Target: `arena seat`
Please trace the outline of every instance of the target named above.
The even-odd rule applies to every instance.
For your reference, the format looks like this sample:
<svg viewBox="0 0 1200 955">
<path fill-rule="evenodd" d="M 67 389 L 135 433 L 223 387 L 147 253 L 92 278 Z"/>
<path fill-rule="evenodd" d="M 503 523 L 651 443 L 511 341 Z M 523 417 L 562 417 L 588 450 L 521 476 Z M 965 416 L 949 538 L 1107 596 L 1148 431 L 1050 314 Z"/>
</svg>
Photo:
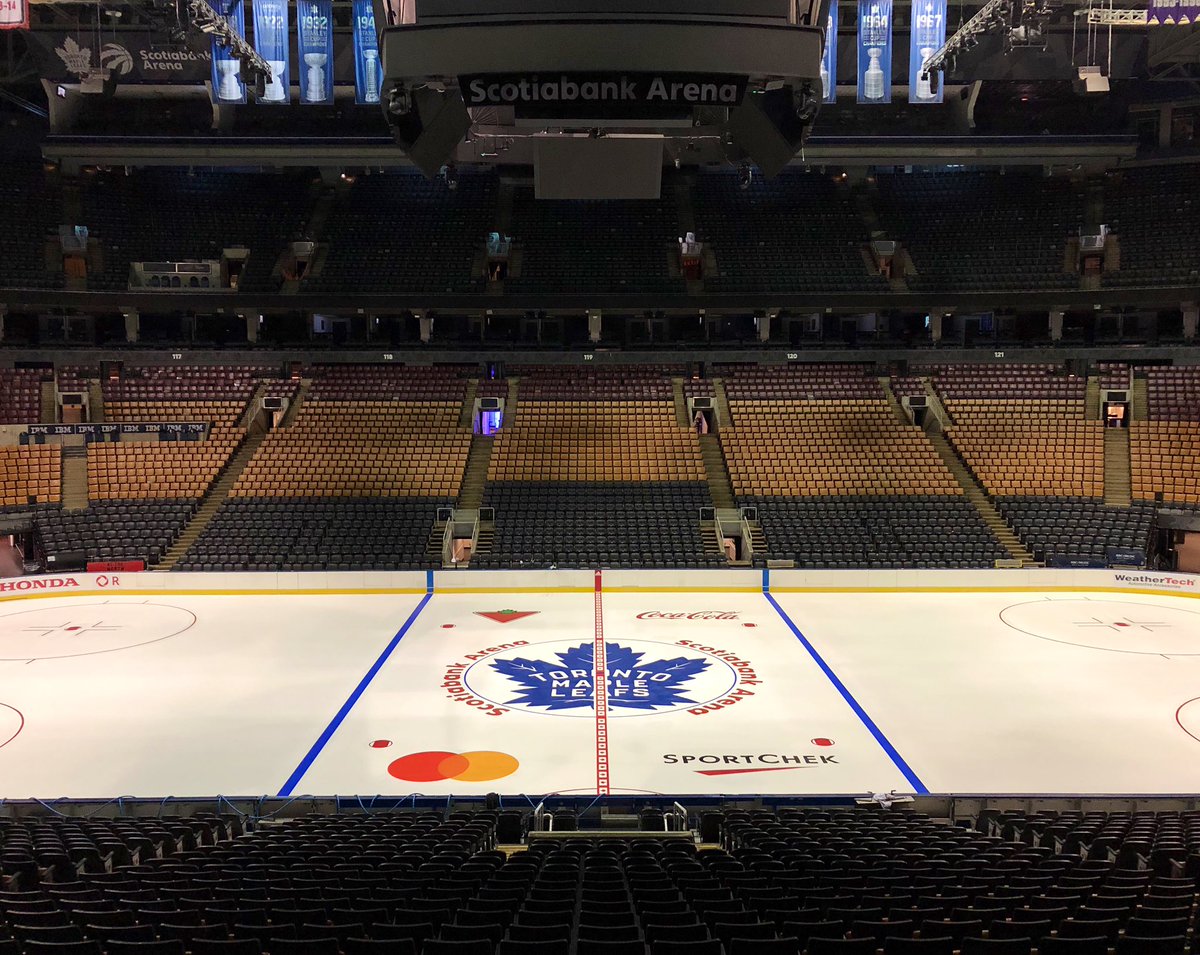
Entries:
<svg viewBox="0 0 1200 955">
<path fill-rule="evenodd" d="M 884 291 L 888 286 L 883 276 L 868 273 L 863 254 L 871 239 L 847 188 L 836 184 L 831 176 L 789 169 L 770 181 L 756 179 L 744 188 L 737 170 L 699 173 L 692 188 L 697 237 L 714 253 L 718 274 L 705 276 L 705 289 L 714 292 Z"/>
<path fill-rule="evenodd" d="M 41 162 L 5 162 L 0 167 L 0 288 L 62 288 L 64 283 L 62 271 L 53 272 L 47 269 L 46 242 L 58 243 L 58 227 L 63 222 L 61 195 L 56 187 L 47 183 L 47 174 Z"/>
<path fill-rule="evenodd" d="M 520 251 L 520 275 L 508 278 L 504 287 L 512 291 L 613 293 L 633 290 L 678 294 L 684 291 L 684 279 L 669 276 L 668 264 L 672 255 L 678 256 L 679 217 L 669 190 L 658 200 L 535 200 L 533 187 L 517 186 L 514 191 L 511 229 L 515 248 Z"/>
<path fill-rule="evenodd" d="M 537 566 L 709 566 L 700 529 L 699 508 L 712 505 L 696 433 L 679 425 L 672 399 L 671 377 L 680 377 L 684 369 L 670 364 L 587 369 L 516 366 L 509 371 L 520 380 L 517 410 L 494 439 L 483 503 L 496 511 L 493 551 L 473 558 L 472 567 Z"/>
<path fill-rule="evenodd" d="M 149 566 L 159 561 L 178 536 L 196 509 L 195 499 L 125 499 L 93 500 L 85 511 L 49 510 L 39 515 L 38 524 L 46 550 L 50 553 L 82 549 L 88 560 L 143 560 Z"/>
<path fill-rule="evenodd" d="M 0 424 L 17 424 L 36 423 L 41 421 L 41 383 L 44 378 L 50 377 L 48 373 L 32 369 L 0 369 Z"/>
<path fill-rule="evenodd" d="M 1105 562 L 1107 547 L 1147 550 L 1154 513 L 1153 505 L 1136 500 L 1129 508 L 1108 506 L 1098 499 L 1045 496 L 1024 496 L 997 499 L 997 507 L 1014 531 L 1039 560 L 1050 555 L 1087 559 L 1098 562 Z"/>
<path fill-rule="evenodd" d="M 291 424 L 268 434 L 237 479 L 229 498 L 176 568 L 182 570 L 287 570 L 420 569 L 431 565 L 426 549 L 439 507 L 453 504 L 459 495 L 472 435 L 458 426 L 466 385 L 458 366 L 327 366 L 310 368 L 313 386 Z"/>
<path fill-rule="evenodd" d="M 1012 497 L 1102 498 L 1104 491 L 1104 442 L 1102 421 L 1084 419 L 1085 378 L 1066 374 L 1064 368 L 1051 364 L 991 364 L 963 366 L 926 366 L 920 370 L 928 374 L 953 421 L 945 434 L 983 488 L 998 501 Z"/>
<path fill-rule="evenodd" d="M 1062 178 L 1048 179 L 1034 170 L 1007 170 L 1005 174 L 964 169 L 956 172 L 902 172 L 877 175 L 879 215 L 890 239 L 901 241 L 916 270 L 906 278 L 910 289 L 968 291 L 1078 288 L 1079 275 L 1063 271 L 1066 241 L 1079 234 L 1084 212 L 1084 193 Z"/>
<path fill-rule="evenodd" d="M 0 507 L 20 508 L 31 503 L 53 503 L 61 500 L 61 449 L 53 446 L 0 446 Z"/>
<path fill-rule="evenodd" d="M 382 175 L 359 175 L 346 194 L 335 203 L 321 238 L 330 245 L 321 274 L 305 281 L 312 289 L 350 291 L 461 293 L 481 291 L 484 277 L 472 273 L 475 256 L 482 251 L 487 234 L 496 228 L 495 215 L 497 176 L 492 172 L 460 171 L 454 191 L 441 180 L 430 181 L 415 170 L 394 170 Z"/>
<path fill-rule="evenodd" d="M 121 917 L 167 940 L 185 935 L 196 950 L 219 944 L 262 947 L 269 955 L 329 955 L 329 951 L 403 950 L 407 942 L 479 942 L 513 951 L 649 943 L 651 952 L 689 945 L 702 952 L 708 940 L 745 951 L 803 950 L 854 943 L 897 955 L 946 952 L 945 940 L 974 952 L 1028 950 L 1031 942 L 1099 938 L 1108 949 L 1115 920 L 1137 952 L 1171 952 L 1196 911 L 1196 875 L 1179 877 L 1175 865 L 1200 849 L 1200 813 L 1185 812 L 1024 812 L 984 809 L 973 825 L 942 822 L 918 812 L 809 807 L 772 810 L 729 808 L 704 813 L 710 843 L 585 835 L 498 852 L 495 812 L 404 811 L 302 816 L 244 830 L 240 817 L 86 819 L 26 818 L 0 820 L 0 871 L 11 883 L 0 895 L 0 918 L 15 926 L 39 913 L 89 942 L 119 946 L 120 955 L 136 955 L 138 942 L 108 942 Z M 1082 898 L 1112 914 L 1099 921 L 1087 918 Z M 102 905 L 108 925 L 89 923 L 85 913 Z"/>
<path fill-rule="evenodd" d="M 1174 285 L 1194 285 L 1200 278 L 1200 271 L 1194 255 L 1200 234 L 1200 174 L 1191 164 L 1174 168 L 1151 167 L 1122 170 L 1108 174 L 1104 192 L 1104 207 L 1107 223 L 1120 245 L 1120 267 L 1118 271 L 1104 274 L 1104 286 L 1131 287 Z"/>
<path fill-rule="evenodd" d="M 1005 555 L 922 430 L 901 421 L 864 365 L 810 365 L 774 367 L 720 366 L 729 400 L 731 422 L 719 432 L 738 504 L 756 506 L 767 541 L 766 559 L 791 559 L 805 567 L 986 567 Z"/>
<path fill-rule="evenodd" d="M 258 173 L 147 168 L 126 175 L 97 172 L 85 179 L 82 195 L 82 222 L 103 245 L 104 271 L 88 278 L 91 289 L 118 290 L 128 288 L 130 263 L 141 261 L 158 262 L 191 259 L 220 259 L 223 249 L 242 245 L 251 251 L 239 281 L 240 290 L 261 291 L 270 289 L 272 271 L 288 240 L 299 237 L 313 203 L 311 182 L 304 173 Z"/>
</svg>

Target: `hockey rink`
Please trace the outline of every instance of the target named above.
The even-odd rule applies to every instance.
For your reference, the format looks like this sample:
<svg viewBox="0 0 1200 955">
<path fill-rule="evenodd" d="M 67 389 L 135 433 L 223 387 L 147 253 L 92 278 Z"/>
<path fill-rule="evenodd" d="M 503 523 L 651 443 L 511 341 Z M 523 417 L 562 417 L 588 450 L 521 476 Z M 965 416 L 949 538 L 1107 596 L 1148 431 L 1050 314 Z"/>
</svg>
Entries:
<svg viewBox="0 0 1200 955">
<path fill-rule="evenodd" d="M 862 794 L 883 791 L 948 794 L 1188 794 L 1200 791 L 1200 602 L 1185 596 L 1088 588 L 987 590 L 794 589 L 632 590 L 572 586 L 545 593 L 525 588 L 451 592 L 143 590 L 7 596 L 0 604 L 0 797 L 7 799 L 293 795 L 662 794 Z"/>
</svg>

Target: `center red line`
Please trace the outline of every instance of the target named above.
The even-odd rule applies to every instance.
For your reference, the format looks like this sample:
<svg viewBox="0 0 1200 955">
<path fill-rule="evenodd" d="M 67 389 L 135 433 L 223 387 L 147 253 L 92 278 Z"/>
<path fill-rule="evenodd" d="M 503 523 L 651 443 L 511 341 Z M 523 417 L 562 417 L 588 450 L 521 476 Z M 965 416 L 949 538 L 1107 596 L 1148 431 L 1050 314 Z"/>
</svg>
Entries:
<svg viewBox="0 0 1200 955">
<path fill-rule="evenodd" d="M 594 681 L 596 777 L 596 790 L 598 795 L 610 795 L 607 681 L 607 661 L 603 627 L 602 584 L 601 570 L 596 570 L 595 575 L 594 604 Z"/>
</svg>

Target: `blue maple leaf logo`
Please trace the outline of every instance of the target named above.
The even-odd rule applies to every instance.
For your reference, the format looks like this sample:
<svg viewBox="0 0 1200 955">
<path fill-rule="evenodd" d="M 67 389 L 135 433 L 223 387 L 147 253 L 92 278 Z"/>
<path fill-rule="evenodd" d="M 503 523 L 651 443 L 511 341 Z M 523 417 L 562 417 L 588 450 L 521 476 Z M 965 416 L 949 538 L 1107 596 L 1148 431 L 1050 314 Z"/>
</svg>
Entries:
<svg viewBox="0 0 1200 955">
<path fill-rule="evenodd" d="M 645 654 L 614 643 L 606 643 L 608 706 L 644 710 L 696 703 L 684 695 L 684 685 L 710 667 L 709 661 L 701 658 L 676 657 L 644 663 Z M 584 643 L 555 655 L 556 659 L 551 661 L 522 658 L 496 659 L 490 666 L 522 687 L 522 693 L 505 704 L 545 708 L 552 711 L 595 707 L 594 681 L 595 659 L 593 644 Z"/>
</svg>

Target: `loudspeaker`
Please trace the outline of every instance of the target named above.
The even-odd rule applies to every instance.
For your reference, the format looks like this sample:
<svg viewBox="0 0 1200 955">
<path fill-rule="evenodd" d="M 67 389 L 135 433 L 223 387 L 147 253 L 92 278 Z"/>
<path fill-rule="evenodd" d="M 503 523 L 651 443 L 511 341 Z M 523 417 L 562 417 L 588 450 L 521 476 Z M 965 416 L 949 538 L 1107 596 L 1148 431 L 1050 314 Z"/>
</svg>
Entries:
<svg viewBox="0 0 1200 955">
<path fill-rule="evenodd" d="M 458 91 L 439 91 L 427 88 L 412 90 L 409 111 L 396 113 L 389 108 L 387 115 L 395 139 L 415 165 L 428 177 L 432 179 L 453 155 L 455 149 L 470 129 L 471 119 L 461 95 Z"/>
<path fill-rule="evenodd" d="M 765 177 L 772 178 L 788 165 L 802 145 L 811 122 L 802 120 L 798 114 L 792 87 L 782 89 L 747 93 L 741 105 L 731 110 L 727 130 L 735 144 L 754 162 Z"/>
</svg>

